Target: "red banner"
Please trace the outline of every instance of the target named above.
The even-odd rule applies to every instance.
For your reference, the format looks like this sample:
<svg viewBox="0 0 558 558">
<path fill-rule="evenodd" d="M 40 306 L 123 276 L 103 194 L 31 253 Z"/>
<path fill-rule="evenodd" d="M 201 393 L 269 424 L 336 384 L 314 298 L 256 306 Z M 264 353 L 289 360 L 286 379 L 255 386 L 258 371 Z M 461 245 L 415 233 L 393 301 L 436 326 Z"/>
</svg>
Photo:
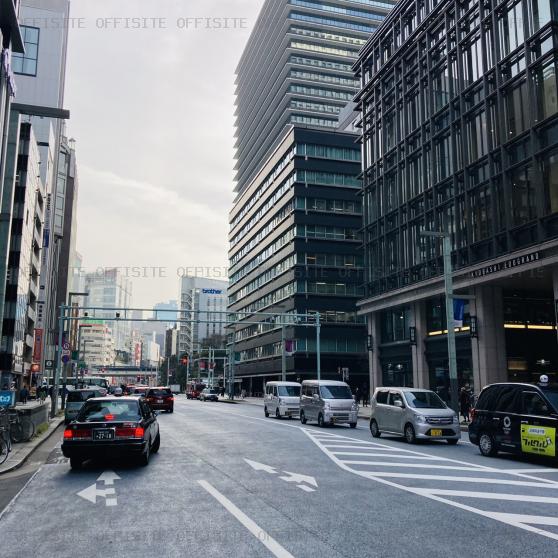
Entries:
<svg viewBox="0 0 558 558">
<path fill-rule="evenodd" d="M 34 336 L 33 363 L 40 363 L 42 355 L 43 333 L 43 329 L 35 329 Z"/>
</svg>

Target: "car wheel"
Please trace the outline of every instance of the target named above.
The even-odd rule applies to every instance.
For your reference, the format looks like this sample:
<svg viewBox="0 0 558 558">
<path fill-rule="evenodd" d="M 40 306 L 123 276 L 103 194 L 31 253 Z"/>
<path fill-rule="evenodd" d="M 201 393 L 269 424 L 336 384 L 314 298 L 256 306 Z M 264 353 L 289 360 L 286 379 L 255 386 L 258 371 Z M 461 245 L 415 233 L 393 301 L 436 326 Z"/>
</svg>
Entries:
<svg viewBox="0 0 558 558">
<path fill-rule="evenodd" d="M 71 457 L 70 460 L 70 466 L 73 470 L 77 470 L 81 469 L 83 463 L 82 459 L 75 457 Z"/>
<path fill-rule="evenodd" d="M 168 411 L 171 413 L 173 413 L 174 409 L 172 408 Z"/>
<path fill-rule="evenodd" d="M 495 442 L 493 436 L 486 432 L 482 432 L 479 438 L 479 448 L 482 455 L 487 457 L 491 457 L 497 455 L 497 450 Z"/>
<path fill-rule="evenodd" d="M 146 466 L 149 464 L 150 454 L 150 444 L 148 443 L 145 451 L 140 457 L 139 462 L 141 466 Z"/>
<path fill-rule="evenodd" d="M 303 411 L 301 411 L 300 414 L 300 420 L 302 424 L 306 424 L 307 422 L 307 420 Z"/>
<path fill-rule="evenodd" d="M 280 408 L 276 408 L 276 412 L 275 415 L 276 419 L 281 419 L 281 415 L 279 409 Z"/>
<path fill-rule="evenodd" d="M 370 423 L 370 429 L 371 435 L 375 438 L 379 438 L 381 435 L 376 419 L 372 419 Z"/>
<path fill-rule="evenodd" d="M 416 436 L 414 428 L 409 422 L 405 427 L 404 432 L 406 441 L 410 444 L 414 444 L 416 441 Z"/>
<path fill-rule="evenodd" d="M 269 417 L 269 413 L 266 406 L 265 408 L 264 406 L 264 414 L 267 419 Z"/>
<path fill-rule="evenodd" d="M 457 439 L 448 439 L 447 442 L 449 445 L 457 445 L 457 444 L 459 440 Z"/>
<path fill-rule="evenodd" d="M 325 426 L 324 418 L 323 417 L 322 413 L 319 413 L 318 418 L 318 425 L 320 428 L 324 428 Z"/>
<path fill-rule="evenodd" d="M 357 423 L 356 422 L 354 423 L 350 423 L 350 428 L 354 428 L 353 429 L 357 427 Z"/>
<path fill-rule="evenodd" d="M 152 453 L 157 453 L 160 447 L 160 434 L 158 433 L 153 444 L 151 449 Z"/>
</svg>

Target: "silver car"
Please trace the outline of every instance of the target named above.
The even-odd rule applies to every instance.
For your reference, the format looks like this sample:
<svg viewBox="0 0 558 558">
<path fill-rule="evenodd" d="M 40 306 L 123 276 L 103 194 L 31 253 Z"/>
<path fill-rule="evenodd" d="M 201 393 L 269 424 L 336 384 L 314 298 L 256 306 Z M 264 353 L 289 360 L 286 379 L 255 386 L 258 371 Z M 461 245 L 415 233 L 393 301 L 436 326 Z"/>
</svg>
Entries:
<svg viewBox="0 0 558 558">
<path fill-rule="evenodd" d="M 68 424 L 77 418 L 78 413 L 85 402 L 89 399 L 97 397 L 105 396 L 106 390 L 103 390 L 95 388 L 83 389 L 78 389 L 69 391 L 67 398 L 65 412 L 65 424 Z"/>
<path fill-rule="evenodd" d="M 418 439 L 439 439 L 446 440 L 450 444 L 457 444 L 461 436 L 461 432 L 458 418 L 455 412 L 447 406 L 437 394 L 430 390 L 422 389 L 389 387 L 391 388 L 377 388 L 371 401 L 371 407 L 370 430 L 373 437 L 380 437 L 382 433 L 393 435 L 404 436 L 409 443 L 414 443 Z"/>
<path fill-rule="evenodd" d="M 351 428 L 356 428 L 358 417 L 358 405 L 354 399 L 350 387 L 345 382 L 325 380 L 305 380 L 302 384 L 302 391 L 300 401 L 300 420 L 304 425 L 309 420 L 316 420 L 319 426 L 323 427 L 329 424 L 349 424 Z"/>
</svg>

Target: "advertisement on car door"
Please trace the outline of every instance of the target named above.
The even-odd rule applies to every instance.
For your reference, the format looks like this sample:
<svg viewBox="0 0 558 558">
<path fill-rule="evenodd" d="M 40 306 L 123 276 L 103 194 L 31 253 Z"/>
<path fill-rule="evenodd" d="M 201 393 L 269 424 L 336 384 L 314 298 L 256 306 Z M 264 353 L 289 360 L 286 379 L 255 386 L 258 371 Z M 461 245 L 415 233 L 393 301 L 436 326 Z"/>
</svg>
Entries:
<svg viewBox="0 0 558 558">
<path fill-rule="evenodd" d="M 553 457 L 556 457 L 556 448 L 555 444 L 556 438 L 556 429 L 551 427 L 547 427 L 524 424 L 525 425 L 521 425 L 521 447 L 523 452 Z"/>
</svg>

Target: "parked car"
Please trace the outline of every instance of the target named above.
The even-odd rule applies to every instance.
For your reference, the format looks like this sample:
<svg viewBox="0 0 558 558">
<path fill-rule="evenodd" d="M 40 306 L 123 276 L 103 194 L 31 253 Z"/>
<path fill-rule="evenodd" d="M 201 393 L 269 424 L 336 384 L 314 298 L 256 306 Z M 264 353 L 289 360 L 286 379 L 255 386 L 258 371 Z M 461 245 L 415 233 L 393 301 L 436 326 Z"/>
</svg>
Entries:
<svg viewBox="0 0 558 558">
<path fill-rule="evenodd" d="M 303 425 L 309 420 L 317 421 L 319 426 L 323 427 L 329 424 L 350 424 L 351 428 L 356 428 L 358 415 L 358 405 L 354 399 L 350 387 L 345 382 L 324 380 L 305 380 L 302 384 L 300 403 L 300 419 Z"/>
<path fill-rule="evenodd" d="M 299 416 L 300 412 L 300 404 L 301 384 L 296 382 L 291 382 L 273 381 L 267 383 L 265 388 L 264 403 L 264 413 L 266 417 L 273 415 L 277 418 Z"/>
<path fill-rule="evenodd" d="M 76 418 L 80 410 L 86 401 L 92 398 L 105 396 L 104 389 L 77 389 L 68 392 L 65 411 L 65 424 L 68 424 Z"/>
<path fill-rule="evenodd" d="M 152 410 L 163 410 L 172 413 L 174 409 L 174 397 L 169 387 L 158 387 L 156 388 L 149 388 L 146 394 L 145 400 Z"/>
<path fill-rule="evenodd" d="M 70 464 L 73 469 L 80 468 L 85 460 L 98 458 L 118 458 L 128 456 L 136 457 L 142 465 L 148 465 L 151 453 L 159 451 L 160 441 L 159 427 L 155 414 L 142 399 L 127 397 L 109 397 L 88 399 L 79 412 L 76 420 L 66 427 L 63 437 L 62 450 L 64 456 L 70 459 Z"/>
<path fill-rule="evenodd" d="M 377 388 L 371 401 L 371 407 L 370 430 L 373 437 L 380 437 L 382 433 L 400 436 L 404 436 L 409 443 L 414 443 L 419 439 L 431 439 L 445 440 L 452 445 L 457 444 L 461 436 L 461 432 L 457 414 L 433 391 L 422 389 L 389 387 L 391 388 Z"/>
<path fill-rule="evenodd" d="M 481 392 L 472 413 L 472 421 L 469 427 L 469 438 L 472 443 L 478 445 L 481 453 L 486 456 L 495 456 L 500 451 L 523 455 L 538 455 L 558 460 L 556 448 L 556 432 L 558 428 L 558 385 L 542 387 L 524 383 L 500 383 L 487 386 Z"/>
<path fill-rule="evenodd" d="M 199 397 L 201 401 L 216 401 L 217 403 L 219 396 L 219 390 L 215 388 L 205 388 L 201 393 Z"/>
</svg>

